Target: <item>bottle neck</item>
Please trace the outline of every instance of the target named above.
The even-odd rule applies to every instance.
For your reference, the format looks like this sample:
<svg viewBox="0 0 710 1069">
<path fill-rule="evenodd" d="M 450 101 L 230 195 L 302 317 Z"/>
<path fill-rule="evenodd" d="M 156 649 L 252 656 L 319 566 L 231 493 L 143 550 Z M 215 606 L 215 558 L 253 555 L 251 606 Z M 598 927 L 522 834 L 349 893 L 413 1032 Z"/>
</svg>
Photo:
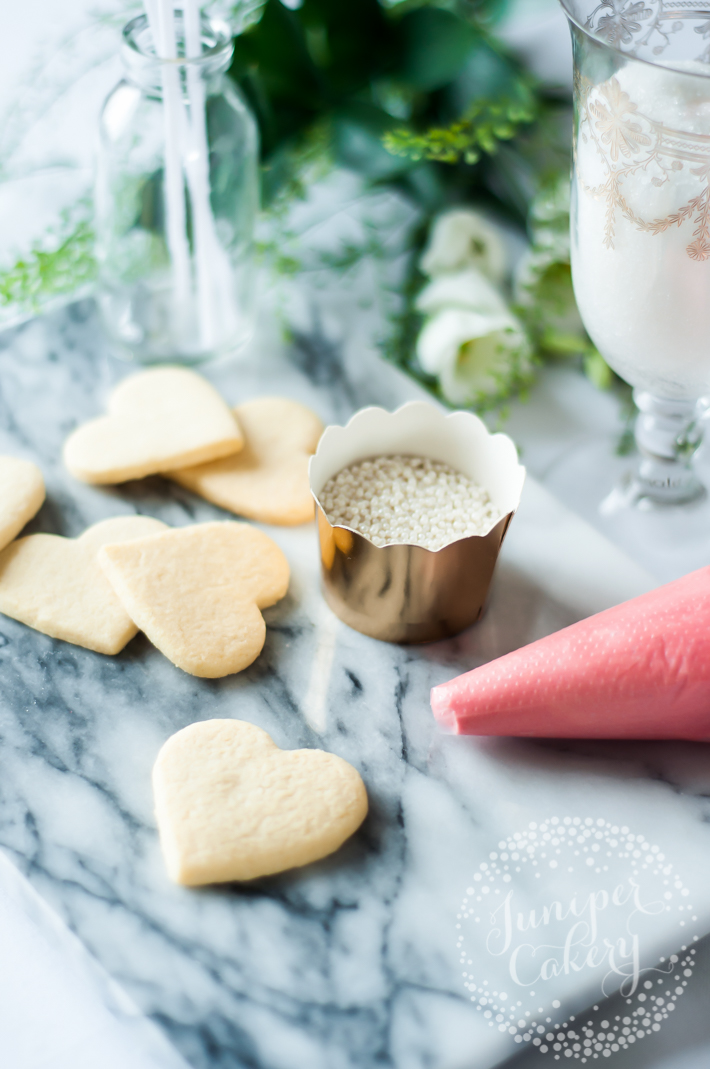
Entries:
<svg viewBox="0 0 710 1069">
<path fill-rule="evenodd" d="M 156 48 L 157 27 L 151 26 L 146 15 L 139 16 L 128 23 L 123 29 L 121 54 L 127 79 L 144 88 L 161 94 L 168 71 L 176 72 L 181 84 L 186 85 L 188 72 L 194 72 L 206 83 L 214 82 L 228 70 L 233 54 L 233 42 L 227 25 L 219 20 L 202 17 L 199 26 L 197 48 L 188 49 L 188 37 L 182 11 L 175 10 L 173 31 L 160 37 L 161 49 Z"/>
</svg>

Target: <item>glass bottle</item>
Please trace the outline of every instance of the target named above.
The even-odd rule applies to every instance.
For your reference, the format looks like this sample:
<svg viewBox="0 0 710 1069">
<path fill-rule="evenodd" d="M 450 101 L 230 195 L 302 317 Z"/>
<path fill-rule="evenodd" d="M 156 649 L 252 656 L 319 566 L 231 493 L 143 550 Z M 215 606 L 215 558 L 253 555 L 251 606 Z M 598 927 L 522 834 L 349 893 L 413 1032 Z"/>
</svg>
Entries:
<svg viewBox="0 0 710 1069">
<path fill-rule="evenodd" d="M 203 18 L 198 28 L 200 54 L 186 55 L 184 22 L 180 11 L 175 13 L 175 59 L 158 58 L 146 15 L 135 18 L 123 28 L 122 55 L 126 74 L 105 102 L 101 118 L 95 194 L 96 253 L 99 266 L 99 304 L 109 337 L 120 354 L 136 362 L 196 364 L 241 348 L 252 334 L 254 310 L 253 232 L 258 208 L 258 134 L 256 124 L 244 100 L 226 74 L 234 50 L 227 25 Z"/>
</svg>

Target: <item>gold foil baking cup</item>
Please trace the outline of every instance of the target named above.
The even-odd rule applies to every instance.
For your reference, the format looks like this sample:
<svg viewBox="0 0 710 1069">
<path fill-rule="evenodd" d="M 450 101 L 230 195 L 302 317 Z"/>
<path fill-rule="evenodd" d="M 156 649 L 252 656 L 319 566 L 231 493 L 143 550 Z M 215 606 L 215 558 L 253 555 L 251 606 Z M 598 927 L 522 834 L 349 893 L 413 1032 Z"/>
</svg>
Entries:
<svg viewBox="0 0 710 1069">
<path fill-rule="evenodd" d="M 512 440 L 504 434 L 491 434 L 480 419 L 467 411 L 448 414 L 426 402 L 410 402 L 392 413 L 374 407 L 361 410 L 344 426 L 328 426 L 309 465 L 310 486 L 315 500 L 320 546 L 323 595 L 331 609 L 348 625 L 369 636 L 390 642 L 411 643 L 428 642 L 455 635 L 475 622 L 482 613 L 501 544 L 520 500 L 525 474 Z M 328 479 L 344 468 L 362 459 L 395 454 L 422 456 L 448 463 L 485 488 L 502 517 L 486 534 L 459 539 L 435 552 L 416 545 L 392 544 L 377 548 L 367 537 L 345 526 L 330 524 L 318 498 Z"/>
</svg>

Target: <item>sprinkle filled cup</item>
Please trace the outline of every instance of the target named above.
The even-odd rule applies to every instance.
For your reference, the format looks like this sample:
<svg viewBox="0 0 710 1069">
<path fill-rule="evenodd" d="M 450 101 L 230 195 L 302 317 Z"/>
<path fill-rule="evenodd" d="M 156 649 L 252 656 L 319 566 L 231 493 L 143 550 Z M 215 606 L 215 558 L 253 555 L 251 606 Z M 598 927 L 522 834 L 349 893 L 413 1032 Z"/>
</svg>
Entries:
<svg viewBox="0 0 710 1069">
<path fill-rule="evenodd" d="M 479 418 L 465 411 L 447 415 L 433 405 L 414 401 L 391 413 L 375 407 L 359 411 L 345 427 L 328 427 L 310 464 L 309 475 L 317 509 L 324 595 L 332 610 L 350 626 L 373 637 L 396 642 L 426 642 L 456 634 L 480 617 L 502 541 L 520 499 L 525 474 L 512 441 L 504 434 L 491 434 Z"/>
<path fill-rule="evenodd" d="M 320 494 L 320 504 L 330 524 L 352 527 L 379 547 L 389 544 L 412 544 L 437 551 L 458 538 L 485 534 L 501 518 L 499 510 L 492 504 L 486 491 L 467 476 L 443 462 L 415 456 L 395 455 L 363 460 L 343 469 L 328 481 Z"/>
</svg>

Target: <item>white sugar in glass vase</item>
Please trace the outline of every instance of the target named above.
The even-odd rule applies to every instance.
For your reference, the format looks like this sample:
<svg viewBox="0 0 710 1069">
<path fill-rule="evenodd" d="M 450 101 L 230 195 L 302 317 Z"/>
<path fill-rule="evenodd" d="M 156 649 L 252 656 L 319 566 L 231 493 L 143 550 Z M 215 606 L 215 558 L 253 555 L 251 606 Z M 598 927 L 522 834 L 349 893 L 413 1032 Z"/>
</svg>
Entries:
<svg viewBox="0 0 710 1069">
<path fill-rule="evenodd" d="M 698 402 L 710 393 L 710 15 L 689 5 L 665 6 L 661 0 L 562 0 L 573 38 L 575 115 L 571 235 L 573 281 L 578 306 L 588 334 L 611 367 L 633 387 L 637 405 L 636 440 L 642 457 L 631 499 L 671 504 L 689 501 L 704 493 L 690 463 L 699 442 Z"/>
</svg>

